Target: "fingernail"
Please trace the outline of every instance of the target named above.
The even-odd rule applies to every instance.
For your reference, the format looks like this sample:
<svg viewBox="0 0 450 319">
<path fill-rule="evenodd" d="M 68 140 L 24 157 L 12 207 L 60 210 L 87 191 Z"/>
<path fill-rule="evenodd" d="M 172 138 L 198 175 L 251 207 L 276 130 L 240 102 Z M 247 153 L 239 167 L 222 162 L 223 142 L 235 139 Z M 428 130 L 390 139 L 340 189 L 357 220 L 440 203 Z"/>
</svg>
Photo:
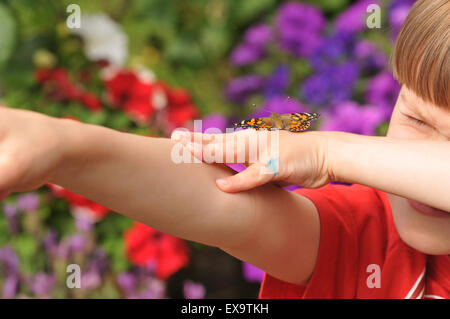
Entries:
<svg viewBox="0 0 450 319">
<path fill-rule="evenodd" d="M 225 187 L 229 185 L 229 181 L 226 179 L 221 178 L 216 180 L 217 185 L 221 187 Z"/>
</svg>

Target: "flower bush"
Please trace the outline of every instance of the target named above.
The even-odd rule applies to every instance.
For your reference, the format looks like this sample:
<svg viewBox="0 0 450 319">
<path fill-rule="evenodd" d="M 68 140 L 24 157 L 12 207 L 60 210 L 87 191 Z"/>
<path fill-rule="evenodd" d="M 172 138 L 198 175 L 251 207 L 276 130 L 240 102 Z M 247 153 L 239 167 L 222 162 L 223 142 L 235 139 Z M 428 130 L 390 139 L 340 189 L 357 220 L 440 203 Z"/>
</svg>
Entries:
<svg viewBox="0 0 450 319">
<path fill-rule="evenodd" d="M 0 102 L 10 107 L 25 108 L 57 117 L 63 117 L 147 136 L 169 136 L 173 129 L 181 126 L 192 128 L 192 120 L 202 118 L 202 130 L 213 127 L 223 130 L 246 117 L 269 116 L 270 112 L 280 113 L 314 111 L 321 113 L 323 118 L 313 128 L 323 130 L 338 130 L 370 135 L 384 133 L 400 87 L 390 73 L 388 63 L 392 45 L 414 0 L 370 1 L 366 0 L 306 1 L 249 0 L 232 2 L 224 0 L 207 2 L 165 1 L 79 1 L 84 29 L 68 29 L 65 23 L 68 0 L 50 4 L 44 0 L 6 1 L 0 5 Z M 256 297 L 263 272 L 252 265 L 240 262 L 217 249 L 179 239 L 123 217 L 98 204 L 59 186 L 49 183 L 37 191 L 9 196 L 0 205 L 0 296 L 4 298 L 201 298 Z M 382 29 L 368 29 L 365 24 L 367 5 L 378 2 L 382 9 Z M 75 263 L 82 269 L 81 289 L 68 288 L 66 266 Z M 239 165 L 231 165 L 236 171 L 244 168 Z"/>
</svg>

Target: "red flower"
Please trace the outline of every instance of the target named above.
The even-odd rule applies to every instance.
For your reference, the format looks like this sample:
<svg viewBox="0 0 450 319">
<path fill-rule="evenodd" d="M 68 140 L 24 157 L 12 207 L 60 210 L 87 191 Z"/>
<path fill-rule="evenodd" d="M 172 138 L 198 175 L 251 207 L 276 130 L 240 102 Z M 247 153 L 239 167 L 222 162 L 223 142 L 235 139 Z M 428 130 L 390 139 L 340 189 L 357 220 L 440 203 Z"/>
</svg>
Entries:
<svg viewBox="0 0 450 319">
<path fill-rule="evenodd" d="M 72 205 L 85 208 L 91 212 L 95 220 L 101 220 L 110 210 L 110 209 L 92 201 L 84 197 L 70 191 L 60 186 L 51 183 L 47 183 L 47 185 L 55 196 L 63 198 L 67 201 Z"/>
<path fill-rule="evenodd" d="M 102 109 L 102 105 L 99 99 L 93 94 L 89 92 L 84 92 L 80 98 L 80 101 L 92 111 L 97 111 Z"/>
<path fill-rule="evenodd" d="M 173 129 L 178 128 L 176 127 L 181 127 L 187 122 L 194 119 L 198 114 L 198 110 L 197 109 L 194 105 L 190 104 L 186 104 L 186 105 L 177 106 L 173 106 L 169 107 L 168 112 L 168 120 Z"/>
<path fill-rule="evenodd" d="M 191 104 L 191 97 L 188 91 L 184 89 L 180 88 L 175 88 L 170 91 L 168 95 L 169 103 L 171 105 L 177 106 L 182 105 Z"/>
<path fill-rule="evenodd" d="M 101 109 L 102 107 L 100 100 L 93 94 L 82 89 L 72 82 L 66 69 L 58 68 L 54 68 L 52 69 L 37 69 L 35 72 L 36 81 L 45 87 L 50 98 L 57 100 L 79 101 L 93 111 Z"/>
<path fill-rule="evenodd" d="M 154 112 L 154 108 L 152 106 L 149 101 L 147 101 L 140 99 L 134 99 L 125 103 L 124 107 L 124 111 L 131 117 L 136 121 L 140 123 L 147 123 L 150 119 Z"/>
<path fill-rule="evenodd" d="M 110 98 L 112 103 L 119 106 L 123 104 L 129 99 L 130 95 L 130 91 L 133 86 L 138 82 L 138 77 L 134 72 L 127 70 L 122 70 L 115 72 L 115 74 L 109 78 L 104 81 L 107 89 L 107 93 Z"/>
<path fill-rule="evenodd" d="M 124 235 L 127 256 L 130 262 L 139 266 L 145 266 L 152 262 L 156 262 L 156 276 L 161 279 L 166 279 L 179 270 L 187 265 L 189 261 L 189 248 L 185 241 L 176 237 L 163 233 L 145 225 L 136 222 L 133 227 L 126 231 Z"/>
</svg>

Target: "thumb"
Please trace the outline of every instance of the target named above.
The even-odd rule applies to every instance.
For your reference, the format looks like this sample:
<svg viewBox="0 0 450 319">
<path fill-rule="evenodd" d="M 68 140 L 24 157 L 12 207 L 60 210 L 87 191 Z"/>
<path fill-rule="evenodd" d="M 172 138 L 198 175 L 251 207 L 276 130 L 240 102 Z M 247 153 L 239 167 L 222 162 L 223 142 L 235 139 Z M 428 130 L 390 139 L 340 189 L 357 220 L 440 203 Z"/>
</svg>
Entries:
<svg viewBox="0 0 450 319">
<path fill-rule="evenodd" d="M 223 178 L 217 179 L 216 182 L 217 186 L 223 191 L 231 193 L 243 191 L 251 189 L 262 185 L 267 183 L 271 181 L 275 175 L 273 171 L 271 170 L 265 165 L 259 162 L 255 162 L 243 171 L 235 175 Z"/>
</svg>

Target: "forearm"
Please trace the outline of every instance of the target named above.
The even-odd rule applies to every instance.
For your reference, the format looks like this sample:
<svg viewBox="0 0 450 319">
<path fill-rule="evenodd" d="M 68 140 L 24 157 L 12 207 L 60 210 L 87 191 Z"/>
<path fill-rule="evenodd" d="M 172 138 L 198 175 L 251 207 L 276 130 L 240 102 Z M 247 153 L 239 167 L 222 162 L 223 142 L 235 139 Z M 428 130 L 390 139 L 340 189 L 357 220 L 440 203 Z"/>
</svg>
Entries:
<svg viewBox="0 0 450 319">
<path fill-rule="evenodd" d="M 415 200 L 439 209 L 450 211 L 450 143 L 443 141 L 434 141 L 399 139 L 384 137 L 367 136 L 345 133 L 332 132 L 337 137 L 329 139 L 329 153 L 334 179 L 338 181 L 362 184 L 393 194 Z"/>
<path fill-rule="evenodd" d="M 171 160 L 171 150 L 175 143 L 167 138 L 153 138 L 124 133 L 97 126 L 75 123 L 65 123 L 65 161 L 52 177 L 51 182 L 55 183 L 101 204 L 117 212 L 173 235 L 183 238 L 215 246 L 231 246 L 236 242 L 242 240 L 251 221 L 250 194 L 246 193 L 232 195 L 220 191 L 215 184 L 214 179 L 233 174 L 224 166 L 186 163 L 176 164 Z M 233 201 L 241 206 L 238 210 L 232 208 Z"/>
</svg>

